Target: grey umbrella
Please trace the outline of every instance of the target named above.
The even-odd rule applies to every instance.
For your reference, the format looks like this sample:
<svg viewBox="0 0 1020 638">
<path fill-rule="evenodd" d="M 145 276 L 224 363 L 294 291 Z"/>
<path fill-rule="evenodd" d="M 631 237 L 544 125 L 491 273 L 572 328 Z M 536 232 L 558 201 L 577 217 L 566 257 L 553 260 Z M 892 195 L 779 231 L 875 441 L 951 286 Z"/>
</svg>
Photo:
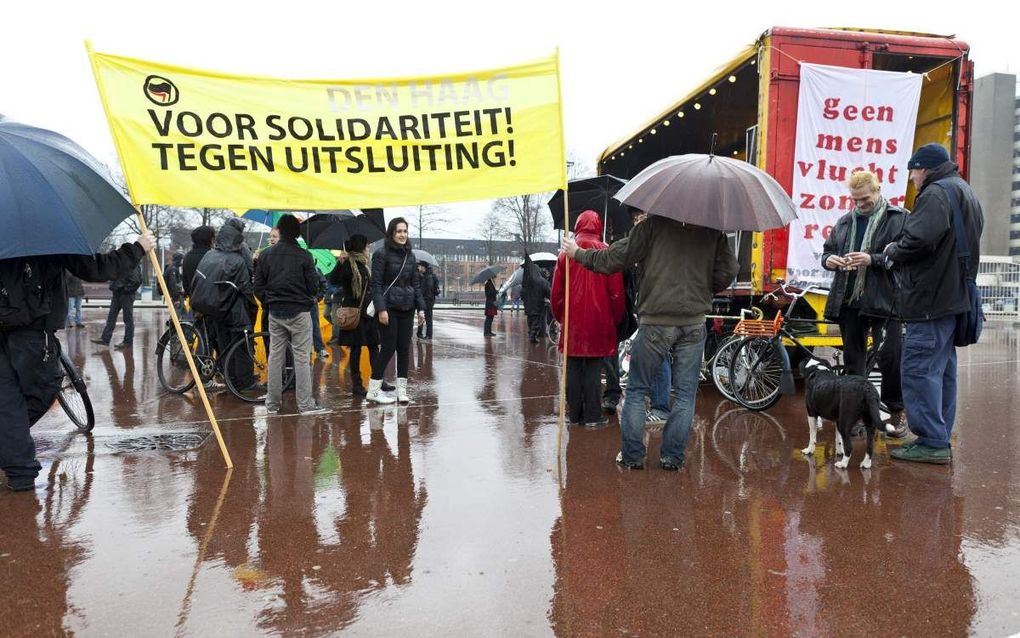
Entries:
<svg viewBox="0 0 1020 638">
<path fill-rule="evenodd" d="M 438 268 L 439 264 L 435 257 L 426 251 L 418 249 L 413 249 L 413 254 L 416 262 L 424 262 L 430 265 L 434 268 Z"/>
<path fill-rule="evenodd" d="M 500 266 L 488 266 L 476 275 L 471 281 L 471 285 L 482 283 L 499 275 L 506 267 Z"/>
<path fill-rule="evenodd" d="M 796 209 L 790 197 L 772 177 L 749 163 L 715 155 L 689 154 L 664 158 L 646 168 L 618 191 L 615 198 L 624 203 L 653 215 L 668 217 L 682 222 L 729 231 L 745 230 L 758 231 L 784 227 L 796 218 Z"/>
</svg>

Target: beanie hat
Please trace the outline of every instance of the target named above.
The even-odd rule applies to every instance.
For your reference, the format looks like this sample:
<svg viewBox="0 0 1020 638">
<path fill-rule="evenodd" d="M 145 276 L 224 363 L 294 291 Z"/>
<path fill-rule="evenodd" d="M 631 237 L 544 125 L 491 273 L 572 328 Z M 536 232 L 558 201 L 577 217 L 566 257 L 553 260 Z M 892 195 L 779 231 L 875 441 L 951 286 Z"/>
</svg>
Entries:
<svg viewBox="0 0 1020 638">
<path fill-rule="evenodd" d="M 950 160 L 948 153 L 943 146 L 935 143 L 929 143 L 918 148 L 910 158 L 908 162 L 908 169 L 929 169 L 934 168 Z"/>
</svg>

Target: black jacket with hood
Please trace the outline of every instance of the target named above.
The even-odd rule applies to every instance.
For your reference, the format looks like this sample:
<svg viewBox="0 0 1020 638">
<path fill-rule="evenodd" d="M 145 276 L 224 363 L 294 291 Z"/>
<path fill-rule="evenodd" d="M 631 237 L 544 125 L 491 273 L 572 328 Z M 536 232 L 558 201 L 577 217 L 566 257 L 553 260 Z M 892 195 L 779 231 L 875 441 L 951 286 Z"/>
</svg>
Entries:
<svg viewBox="0 0 1020 638">
<path fill-rule="evenodd" d="M 902 231 L 908 210 L 888 204 L 885 218 L 875 231 L 871 243 L 871 262 L 865 282 L 865 288 L 860 297 L 858 308 L 860 314 L 886 318 L 898 316 L 895 301 L 895 293 L 892 273 L 888 269 L 882 251 L 888 244 L 898 239 Z M 829 236 L 825 241 L 821 261 L 823 268 L 830 270 L 825 264 L 829 256 L 843 256 L 854 212 L 850 211 L 838 220 Z M 835 273 L 830 289 L 824 312 L 825 318 L 830 321 L 837 322 L 847 294 L 848 272 L 839 268 Z"/>
<path fill-rule="evenodd" d="M 202 299 L 206 305 L 214 304 L 220 311 L 214 317 L 235 332 L 251 328 L 256 308 L 254 300 L 253 269 L 251 254 L 244 243 L 243 231 L 244 223 L 239 219 L 229 219 L 219 230 L 213 250 L 206 253 L 198 265 L 192 287 L 192 302 L 196 310 L 203 311 L 198 305 Z"/>
<path fill-rule="evenodd" d="M 541 268 L 531 260 L 530 255 L 525 254 L 523 269 L 524 270 L 521 285 L 521 297 L 526 314 L 542 314 L 545 310 L 545 305 L 551 294 L 551 283 L 545 276 Z"/>
<path fill-rule="evenodd" d="M 968 310 L 970 302 L 957 254 L 956 240 L 952 224 L 953 212 L 947 192 L 932 182 L 947 178 L 951 190 L 961 203 L 962 220 L 971 255 L 968 276 L 976 279 L 980 254 L 980 238 L 983 227 L 983 214 L 980 204 L 970 187 L 959 175 L 956 164 L 950 161 L 930 170 L 915 201 L 914 211 L 906 217 L 902 234 L 896 242 L 886 248 L 885 253 L 893 263 L 893 271 L 896 283 L 897 310 L 904 321 L 928 321 L 962 313 Z"/>
</svg>

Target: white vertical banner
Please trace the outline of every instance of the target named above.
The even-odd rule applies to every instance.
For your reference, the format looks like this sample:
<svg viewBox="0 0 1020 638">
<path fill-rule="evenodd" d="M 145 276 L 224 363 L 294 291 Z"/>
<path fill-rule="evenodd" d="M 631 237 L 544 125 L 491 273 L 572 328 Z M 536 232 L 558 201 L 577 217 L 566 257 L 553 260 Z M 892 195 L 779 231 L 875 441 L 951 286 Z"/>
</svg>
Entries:
<svg viewBox="0 0 1020 638">
<path fill-rule="evenodd" d="M 892 204 L 903 206 L 908 182 L 906 166 L 912 151 L 922 80 L 919 74 L 856 69 L 802 63 L 801 67 L 792 197 L 798 209 L 798 219 L 791 223 L 787 261 L 787 279 L 799 287 L 814 286 L 829 287 L 833 274 L 823 269 L 820 261 L 824 242 L 838 218 L 854 208 L 846 183 L 852 172 L 869 169 L 878 176 L 884 197 Z"/>
</svg>

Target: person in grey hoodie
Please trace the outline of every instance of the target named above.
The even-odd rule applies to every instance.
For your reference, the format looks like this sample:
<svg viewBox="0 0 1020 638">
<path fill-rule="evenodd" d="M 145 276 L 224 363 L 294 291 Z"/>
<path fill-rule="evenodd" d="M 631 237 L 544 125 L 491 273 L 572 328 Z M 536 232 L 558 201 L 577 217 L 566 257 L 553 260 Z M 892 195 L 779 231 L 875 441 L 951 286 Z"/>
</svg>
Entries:
<svg viewBox="0 0 1020 638">
<path fill-rule="evenodd" d="M 587 269 L 606 274 L 622 271 L 638 263 L 643 274 L 638 297 L 637 311 L 641 326 L 632 346 L 626 401 L 622 413 L 621 431 L 622 449 L 616 460 L 622 468 L 643 470 L 646 450 L 643 440 L 645 417 L 645 398 L 666 357 L 672 358 L 672 383 L 676 397 L 664 428 L 659 467 L 672 472 L 682 468 L 693 415 L 706 334 L 705 315 L 710 311 L 714 294 L 728 287 L 737 273 L 737 262 L 725 234 L 718 230 L 687 224 L 652 214 L 625 238 L 604 249 L 580 249 L 570 237 L 563 241 L 561 249 Z"/>
</svg>

